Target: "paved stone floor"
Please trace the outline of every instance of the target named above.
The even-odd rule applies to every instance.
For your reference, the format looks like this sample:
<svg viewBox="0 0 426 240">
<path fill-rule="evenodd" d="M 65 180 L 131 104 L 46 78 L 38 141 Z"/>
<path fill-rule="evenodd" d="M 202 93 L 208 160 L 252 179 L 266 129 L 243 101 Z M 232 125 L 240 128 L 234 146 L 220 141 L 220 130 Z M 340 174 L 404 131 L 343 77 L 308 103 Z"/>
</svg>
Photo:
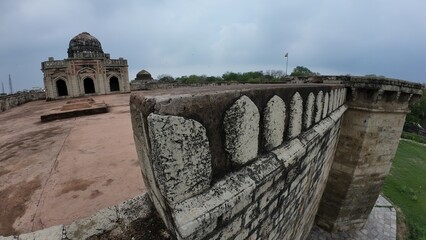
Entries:
<svg viewBox="0 0 426 240">
<path fill-rule="evenodd" d="M 129 94 L 94 96 L 95 101 L 99 103 L 105 102 L 109 107 L 108 113 L 64 119 L 45 123 L 40 123 L 40 116 L 62 107 L 68 100 L 30 102 L 4 112 L 0 113 L 0 235 L 9 235 L 29 232 L 60 224 L 68 224 L 74 221 L 91 215 L 100 210 L 141 194 L 145 191 L 134 143 L 130 117 Z"/>
<path fill-rule="evenodd" d="M 377 201 L 375 206 L 370 214 L 366 224 L 363 229 L 349 232 L 335 233 L 329 233 L 315 226 L 311 231 L 311 235 L 309 239 L 314 240 L 348 239 L 357 240 L 396 240 L 396 212 L 391 203 L 386 200 L 385 198 L 380 195 Z"/>
</svg>

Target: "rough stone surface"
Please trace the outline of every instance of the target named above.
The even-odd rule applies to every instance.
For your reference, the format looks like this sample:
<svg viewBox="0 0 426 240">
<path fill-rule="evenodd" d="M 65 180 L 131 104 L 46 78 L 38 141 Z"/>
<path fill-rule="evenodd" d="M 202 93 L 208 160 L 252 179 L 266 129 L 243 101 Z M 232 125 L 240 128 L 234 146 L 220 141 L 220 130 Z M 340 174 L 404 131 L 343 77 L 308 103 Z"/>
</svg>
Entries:
<svg viewBox="0 0 426 240">
<path fill-rule="evenodd" d="M 91 216 L 77 221 L 73 223 L 66 227 L 66 237 L 70 239 L 86 239 L 92 236 L 98 235 L 106 232 L 111 230 L 115 228 L 118 221 L 117 211 L 116 206 L 98 211 L 97 213 Z"/>
<path fill-rule="evenodd" d="M 324 117 L 327 116 L 328 112 L 329 100 L 329 96 L 328 91 L 326 94 L 325 92 L 324 103 L 324 107 L 322 113 L 322 118 L 326 118 Z"/>
<path fill-rule="evenodd" d="M 63 238 L 63 234 L 64 226 L 62 225 L 59 225 L 41 230 L 35 232 L 24 234 L 19 235 L 19 240 L 62 240 Z"/>
<path fill-rule="evenodd" d="M 302 144 L 299 139 L 295 139 L 285 144 L 281 147 L 272 151 L 277 157 L 283 163 L 286 168 L 290 165 L 294 164 L 294 161 L 305 154 L 305 149 L 304 149 Z"/>
<path fill-rule="evenodd" d="M 45 92 L 26 92 L 22 93 L 9 95 L 0 95 L 0 112 L 2 112 L 18 106 L 31 101 L 42 100 L 46 99 L 46 95 Z"/>
<path fill-rule="evenodd" d="M 117 206 L 117 210 L 119 219 L 126 225 L 127 225 L 136 220 L 140 218 L 144 218 L 144 217 L 152 215 L 153 211 L 152 203 L 149 199 L 146 194 L 144 194 L 128 200 L 118 205 Z"/>
<path fill-rule="evenodd" d="M 286 107 L 284 101 L 279 97 L 275 95 L 275 96 L 271 98 L 268 102 L 266 107 L 264 111 L 264 130 L 263 134 L 265 141 L 265 146 L 268 151 L 280 145 L 283 141 L 285 126 Z"/>
<path fill-rule="evenodd" d="M 217 219 L 219 218 L 239 204 L 248 205 L 251 201 L 253 191 L 255 187 L 254 181 L 247 176 L 240 174 L 236 174 L 225 178 L 213 186 L 209 191 L 190 199 L 188 199 L 178 204 L 175 209 L 175 219 L 178 230 L 181 237 L 186 238 L 197 231 L 201 231 L 203 236 L 207 234 L 206 230 L 210 229 L 211 232 L 216 226 Z M 209 229 L 212 224 L 214 227 Z"/>
<path fill-rule="evenodd" d="M 185 199 L 195 195 L 205 190 L 210 186 L 211 176 L 211 157 L 209 147 L 209 142 L 206 136 L 206 130 L 201 124 L 193 120 L 175 116 L 165 116 L 154 114 L 148 115 L 149 134 L 151 142 L 152 152 L 151 159 L 155 177 L 161 192 L 170 204 L 175 204 Z"/>
<path fill-rule="evenodd" d="M 315 104 L 316 113 L 315 114 L 315 123 L 318 123 L 322 118 L 323 106 L 324 96 L 322 91 L 320 91 L 317 96 Z"/>
<path fill-rule="evenodd" d="M 257 106 L 246 96 L 243 96 L 235 102 L 225 114 L 224 120 L 225 142 L 225 150 L 228 154 L 228 158 L 233 162 L 239 164 L 243 164 L 257 156 L 258 150 L 259 123 L 260 117 Z"/>
<path fill-rule="evenodd" d="M 290 113 L 289 134 L 289 138 L 293 138 L 300 134 L 302 129 L 302 123 L 303 105 L 303 101 L 299 93 L 297 91 L 293 96 L 293 97 L 290 104 Z"/>
<path fill-rule="evenodd" d="M 330 93 L 329 98 L 328 113 L 332 112 L 334 109 L 334 99 L 335 101 L 334 97 L 335 93 L 334 95 L 334 90 L 331 90 Z"/>
<path fill-rule="evenodd" d="M 305 129 L 309 128 L 312 124 L 312 122 L 314 114 L 314 105 L 315 97 L 313 93 L 310 93 L 306 102 L 306 105 L 304 113 L 304 127 Z"/>
</svg>

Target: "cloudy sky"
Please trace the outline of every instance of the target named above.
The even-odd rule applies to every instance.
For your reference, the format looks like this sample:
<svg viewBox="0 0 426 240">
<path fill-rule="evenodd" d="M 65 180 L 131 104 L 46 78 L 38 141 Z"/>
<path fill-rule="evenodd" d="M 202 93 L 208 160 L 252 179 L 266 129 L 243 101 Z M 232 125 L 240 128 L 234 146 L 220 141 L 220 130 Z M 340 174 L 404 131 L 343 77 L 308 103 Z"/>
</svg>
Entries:
<svg viewBox="0 0 426 240">
<path fill-rule="evenodd" d="M 44 86 L 40 63 L 51 56 L 57 59 L 66 59 L 69 40 L 80 32 L 87 31 L 100 40 L 104 51 L 111 54 L 111 58 L 123 57 L 128 59 L 130 79 L 134 79 L 139 70 L 146 69 L 155 77 L 161 74 L 169 74 L 175 77 L 184 75 L 199 74 L 219 76 L 228 71 L 240 72 L 264 70 L 285 70 L 285 52 L 289 53 L 289 73 L 296 66 L 301 65 L 321 74 L 343 74 L 360 75 L 373 74 L 425 83 L 426 57 L 426 0 L 319 0 L 315 1 L 253 0 L 132 0 L 123 1 L 103 0 L 0 0 L 0 79 L 8 90 L 8 73 L 12 76 L 14 91 Z"/>
</svg>

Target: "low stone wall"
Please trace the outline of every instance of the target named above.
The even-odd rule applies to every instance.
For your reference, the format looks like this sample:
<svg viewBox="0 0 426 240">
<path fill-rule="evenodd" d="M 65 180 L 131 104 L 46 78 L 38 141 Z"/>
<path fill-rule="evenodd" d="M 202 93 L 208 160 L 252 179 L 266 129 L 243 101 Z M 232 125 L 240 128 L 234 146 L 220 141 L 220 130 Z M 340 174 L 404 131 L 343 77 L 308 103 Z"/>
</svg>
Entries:
<svg viewBox="0 0 426 240">
<path fill-rule="evenodd" d="M 131 104 L 132 122 L 137 150 L 141 164 L 143 178 L 155 207 L 168 228 L 177 239 L 266 239 L 303 239 L 307 237 L 312 227 L 334 154 L 342 115 L 346 109 L 344 105 L 346 90 L 343 85 L 251 85 L 186 89 L 181 91 L 131 94 Z"/>
<path fill-rule="evenodd" d="M 27 102 L 38 100 L 42 100 L 46 99 L 46 96 L 44 92 L 23 92 L 25 93 L 20 93 L 0 96 L 0 112 L 2 112 L 18 106 L 23 104 Z"/>
<path fill-rule="evenodd" d="M 158 239 L 165 240 L 170 239 L 170 235 L 159 217 L 158 217 L 152 204 L 146 193 L 128 200 L 118 205 L 103 209 L 88 217 L 76 221 L 68 225 L 59 225 L 33 232 L 19 235 L 6 237 L 0 236 L 0 240 L 76 240 L 91 239 L 96 240 L 131 239 L 140 240 Z"/>
<path fill-rule="evenodd" d="M 216 86 L 237 85 L 241 85 L 241 83 L 226 82 L 210 83 L 191 83 L 169 82 L 163 82 L 156 80 L 153 80 L 149 81 L 133 81 L 130 83 L 130 87 L 131 91 L 153 90 L 162 89 L 180 88 L 185 87 L 197 87 Z"/>
</svg>

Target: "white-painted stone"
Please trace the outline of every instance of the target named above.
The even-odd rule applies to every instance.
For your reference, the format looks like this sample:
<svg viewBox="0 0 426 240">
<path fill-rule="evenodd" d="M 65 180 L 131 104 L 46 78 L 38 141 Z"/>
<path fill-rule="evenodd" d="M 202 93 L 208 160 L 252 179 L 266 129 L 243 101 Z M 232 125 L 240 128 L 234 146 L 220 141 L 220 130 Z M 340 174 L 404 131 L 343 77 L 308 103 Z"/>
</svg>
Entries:
<svg viewBox="0 0 426 240">
<path fill-rule="evenodd" d="M 272 151 L 277 157 L 284 165 L 286 167 L 287 167 L 295 163 L 297 159 L 301 157 L 305 154 L 306 150 L 304 146 L 299 139 L 294 139 L 289 142 L 288 142 L 284 145 Z"/>
<path fill-rule="evenodd" d="M 323 137 L 327 131 L 329 131 L 334 124 L 333 120 L 331 118 L 327 117 L 313 127 L 312 129 L 317 132 L 320 136 L 321 137 Z"/>
<path fill-rule="evenodd" d="M 334 90 L 335 93 L 334 94 L 334 99 L 335 97 L 334 103 L 333 110 L 338 109 L 336 108 L 340 105 L 339 102 L 339 89 Z"/>
<path fill-rule="evenodd" d="M 168 202 L 172 205 L 197 194 L 209 188 L 211 179 L 211 156 L 205 128 L 199 122 L 181 117 L 159 115 L 151 113 L 148 117 L 149 135 L 152 149 L 151 160 L 156 181 L 162 194 Z"/>
<path fill-rule="evenodd" d="M 147 217 L 152 213 L 153 209 L 152 204 L 149 199 L 148 195 L 146 192 L 141 195 L 134 198 L 129 199 L 122 203 L 118 205 L 117 204 L 118 216 L 125 225 L 127 225 L 134 221 L 138 219 L 142 219 Z"/>
<path fill-rule="evenodd" d="M 118 217 L 117 214 L 116 207 L 112 207 L 110 208 L 102 209 L 95 214 L 89 217 L 76 221 L 72 223 L 66 227 L 66 235 L 68 239 L 86 239 L 90 237 L 104 233 L 111 230 L 117 226 Z"/>
<path fill-rule="evenodd" d="M 225 151 L 227 152 L 229 160 L 235 163 L 243 164 L 257 156 L 258 147 L 259 124 L 260 116 L 257 106 L 246 96 L 242 96 L 226 111 L 224 119 L 225 143 Z"/>
<path fill-rule="evenodd" d="M 313 93 L 311 92 L 308 97 L 307 99 L 306 106 L 304 113 L 304 126 L 306 129 L 310 127 L 312 124 L 313 117 L 314 111 L 314 105 L 315 97 Z"/>
<path fill-rule="evenodd" d="M 334 92 L 332 89 L 330 92 L 329 101 L 328 112 L 327 112 L 328 114 L 332 112 L 333 111 L 334 97 Z"/>
<path fill-rule="evenodd" d="M 244 168 L 244 171 L 247 171 L 247 175 L 257 182 L 258 183 L 263 183 L 266 178 L 271 174 L 281 168 L 280 162 L 274 157 L 276 156 L 272 154 L 268 154 L 255 159 L 257 160 Z"/>
<path fill-rule="evenodd" d="M 232 174 L 224 178 L 215 184 L 212 188 L 205 192 L 194 197 L 177 204 L 174 210 L 173 215 L 176 227 L 180 235 L 184 238 L 192 235 L 196 232 L 205 229 L 209 226 L 216 224 L 218 217 L 223 215 L 231 210 L 237 205 L 244 205 L 248 206 L 252 201 L 252 195 L 255 188 L 255 182 L 249 177 L 242 174 Z"/>
<path fill-rule="evenodd" d="M 325 118 L 326 117 L 328 113 L 329 99 L 329 94 L 327 93 L 325 93 L 324 102 L 324 106 L 322 116 L 322 118 Z"/>
<path fill-rule="evenodd" d="M 342 106 L 340 107 L 334 112 L 329 116 L 333 121 L 337 123 L 342 117 L 343 113 L 347 110 L 347 107 L 346 106 Z"/>
<path fill-rule="evenodd" d="M 268 102 L 266 107 L 264 111 L 264 130 L 263 135 L 265 142 L 265 146 L 268 151 L 278 146 L 283 142 L 283 138 L 285 129 L 285 115 L 286 107 L 284 101 L 279 97 L 275 95 Z"/>
<path fill-rule="evenodd" d="M 301 133 L 302 127 L 302 122 L 303 106 L 303 102 L 302 98 L 298 92 L 296 92 L 293 96 L 290 105 L 290 111 L 289 132 L 289 138 L 293 138 L 297 136 Z"/>
<path fill-rule="evenodd" d="M 323 104 L 324 99 L 323 91 L 320 91 L 317 96 L 316 101 L 316 110 L 315 119 L 315 123 L 318 123 L 321 119 L 322 118 Z"/>
<path fill-rule="evenodd" d="M 2 236 L 0 234 L 0 240 L 18 240 L 18 236 L 12 236 L 14 235 L 10 236 L 6 236 L 8 237 Z"/>
<path fill-rule="evenodd" d="M 19 236 L 19 240 L 62 240 L 63 238 L 62 234 L 64 226 L 62 225 L 57 225 L 55 226 L 54 226 L 30 233 L 22 234 Z M 2 239 L 0 236 L 0 240 Z"/>
</svg>

